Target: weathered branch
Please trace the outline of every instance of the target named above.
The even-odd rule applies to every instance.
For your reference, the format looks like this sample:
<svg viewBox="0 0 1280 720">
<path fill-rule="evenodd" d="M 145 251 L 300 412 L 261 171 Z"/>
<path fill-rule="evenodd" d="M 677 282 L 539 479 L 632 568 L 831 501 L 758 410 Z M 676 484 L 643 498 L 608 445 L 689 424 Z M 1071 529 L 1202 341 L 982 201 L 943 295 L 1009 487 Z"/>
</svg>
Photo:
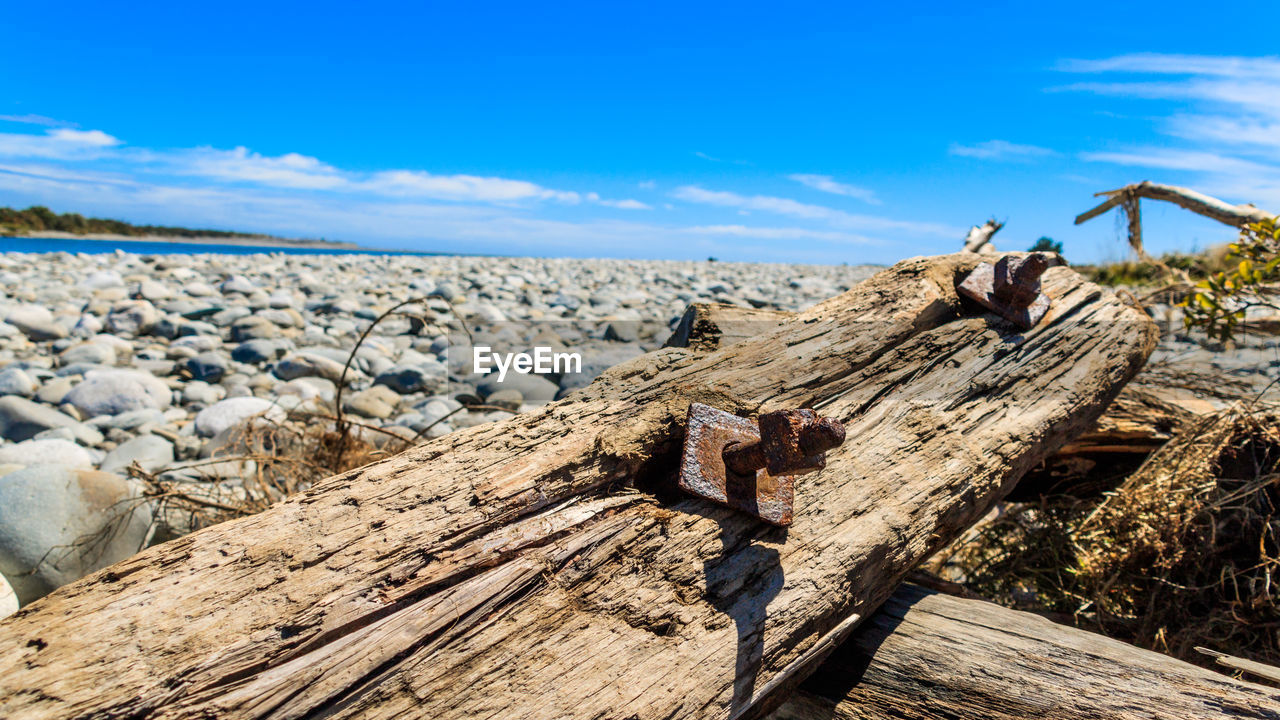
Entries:
<svg viewBox="0 0 1280 720">
<path fill-rule="evenodd" d="M 1096 193 L 1095 197 L 1106 196 L 1106 200 L 1096 207 L 1075 217 L 1075 224 L 1079 225 L 1125 202 L 1142 198 L 1171 202 L 1183 208 L 1226 224 L 1237 227 L 1274 218 L 1275 215 L 1250 205 L 1232 205 L 1221 200 L 1186 188 L 1143 181 L 1115 190 Z"/>
<path fill-rule="evenodd" d="M 983 254 L 998 254 L 998 251 L 990 240 L 1005 224 L 992 218 L 982 225 L 971 227 L 965 239 L 962 251 Z"/>
<path fill-rule="evenodd" d="M 1185 188 L 1144 181 L 1115 190 L 1096 193 L 1095 197 L 1105 196 L 1107 199 L 1097 206 L 1074 219 L 1077 226 L 1119 205 L 1126 212 L 1128 227 L 1128 242 L 1141 259 L 1148 261 L 1153 261 L 1145 250 L 1142 237 L 1140 199 L 1144 198 L 1170 202 L 1196 213 L 1235 227 L 1239 227 L 1252 223 L 1273 219 L 1275 215 L 1250 205 L 1232 205 L 1213 197 Z"/>
</svg>

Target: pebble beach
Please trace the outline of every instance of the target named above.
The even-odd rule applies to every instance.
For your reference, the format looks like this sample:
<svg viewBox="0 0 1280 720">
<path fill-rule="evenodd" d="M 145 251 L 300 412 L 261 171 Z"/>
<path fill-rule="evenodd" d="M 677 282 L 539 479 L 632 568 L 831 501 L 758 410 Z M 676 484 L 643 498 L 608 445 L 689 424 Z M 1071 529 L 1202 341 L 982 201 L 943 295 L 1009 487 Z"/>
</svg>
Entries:
<svg viewBox="0 0 1280 720">
<path fill-rule="evenodd" d="M 189 531 L 149 500 L 136 472 L 221 497 L 234 492 L 252 470 L 241 463 L 211 463 L 230 451 L 231 437 L 248 422 L 310 422 L 335 415 L 338 381 L 362 334 L 369 332 L 349 365 L 340 410 L 374 439 L 396 436 L 413 443 L 538 407 L 581 387 L 610 366 L 662 346 L 689 303 L 710 302 L 794 312 L 843 291 L 877 271 L 877 267 L 389 255 L 217 254 L 142 255 L 117 251 L 103 254 L 0 253 L 0 515 L 0 612 L 6 614 L 69 581 L 131 555 L 145 545 Z M 581 372 L 478 374 L 473 366 L 477 346 L 515 352 L 541 347 L 580 354 Z M 413 304 L 373 325 L 385 311 L 416 297 Z M 88 553 L 81 548 L 85 537 L 103 537 Z"/>
</svg>

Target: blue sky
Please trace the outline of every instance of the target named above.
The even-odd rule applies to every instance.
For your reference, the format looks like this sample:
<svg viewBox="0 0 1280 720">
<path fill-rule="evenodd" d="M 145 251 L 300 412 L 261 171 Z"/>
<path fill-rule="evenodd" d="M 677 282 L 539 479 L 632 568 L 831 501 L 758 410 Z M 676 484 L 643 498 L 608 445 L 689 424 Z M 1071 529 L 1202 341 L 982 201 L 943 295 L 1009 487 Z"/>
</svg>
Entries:
<svg viewBox="0 0 1280 720">
<path fill-rule="evenodd" d="M 956 249 L 968 226 L 994 216 L 1008 221 L 996 245 L 1021 250 L 1043 234 L 1059 239 L 1076 262 L 1123 257 L 1123 234 L 1110 216 L 1074 228 L 1072 217 L 1093 205 L 1092 193 L 1145 179 L 1187 185 L 1229 200 L 1280 211 L 1280 58 L 1264 56 L 1280 15 L 1277 4 L 1240 2 L 1211 13 L 1201 4 L 1072 4 L 1070 11 L 1032 3 L 941 4 L 675 3 L 145 3 L 11 3 L 0 26 L 0 205 L 33 205 L 120 219 L 348 240 L 374 246 L 482 253 L 819 262 L 880 262 Z M 1190 249 L 1230 240 L 1230 229 L 1157 202 L 1143 204 L 1149 249 Z"/>
</svg>

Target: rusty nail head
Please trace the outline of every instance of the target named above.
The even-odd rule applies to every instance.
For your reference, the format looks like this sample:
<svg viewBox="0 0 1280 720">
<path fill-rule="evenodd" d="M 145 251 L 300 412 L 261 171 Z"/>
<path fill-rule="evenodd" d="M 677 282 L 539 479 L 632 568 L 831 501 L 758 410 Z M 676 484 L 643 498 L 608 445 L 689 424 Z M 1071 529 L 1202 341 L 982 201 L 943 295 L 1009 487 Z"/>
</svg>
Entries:
<svg viewBox="0 0 1280 720">
<path fill-rule="evenodd" d="M 1049 308 L 1050 300 L 1041 290 L 1040 277 L 1050 265 L 1049 257 L 1042 253 L 1032 253 L 1022 257 L 1004 256 L 994 264 L 980 263 L 957 287 L 958 292 L 1025 329 L 1029 329 L 1039 322 Z"/>
<path fill-rule="evenodd" d="M 794 495 L 794 476 L 825 468 L 825 451 L 841 445 L 845 436 L 844 427 L 835 418 L 824 418 L 807 409 L 778 411 L 762 414 L 757 423 L 696 402 L 689 409 L 687 432 L 680 474 L 680 486 L 687 492 L 735 508 L 775 525 L 786 526 L 792 522 Z"/>
</svg>

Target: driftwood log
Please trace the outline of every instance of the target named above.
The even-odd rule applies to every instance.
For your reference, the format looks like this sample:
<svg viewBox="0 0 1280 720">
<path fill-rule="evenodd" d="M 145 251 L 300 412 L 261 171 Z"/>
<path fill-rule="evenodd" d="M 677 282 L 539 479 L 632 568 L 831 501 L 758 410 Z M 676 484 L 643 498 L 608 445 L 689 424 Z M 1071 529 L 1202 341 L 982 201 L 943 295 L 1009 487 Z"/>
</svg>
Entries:
<svg viewBox="0 0 1280 720">
<path fill-rule="evenodd" d="M 1223 674 L 1075 628 L 1058 625 L 1036 615 L 1008 609 L 988 602 L 935 593 L 904 584 L 769 720 L 1074 720 L 1097 717 L 1118 720 L 1193 720 L 1225 717 L 1274 720 L 1280 717 L 1280 690 L 1237 680 Z"/>
<path fill-rule="evenodd" d="M 998 251 L 992 242 L 993 237 L 1005 224 L 992 218 L 980 226 L 972 226 L 967 234 L 963 244 L 962 251 L 987 255 L 999 255 Z"/>
<path fill-rule="evenodd" d="M 1076 217 L 1073 224 L 1079 225 L 1116 207 L 1120 207 L 1126 213 L 1128 228 L 1128 242 L 1141 259 L 1150 260 L 1144 248 L 1142 237 L 1140 200 L 1144 198 L 1170 202 L 1183 208 L 1225 224 L 1238 227 L 1274 219 L 1276 214 L 1259 209 L 1250 204 L 1234 205 L 1187 188 L 1143 181 L 1114 190 L 1095 193 L 1095 197 L 1106 197 L 1102 203 Z"/>
<path fill-rule="evenodd" d="M 708 353 L 666 348 L 610 370 L 589 387 L 536 412 L 442 437 L 391 459 L 332 478 L 257 515 L 215 526 L 161 545 L 58 590 L 0 623 L 0 716 L 31 718 L 348 718 L 730 718 L 768 711 L 891 593 L 908 570 L 982 515 L 1028 468 L 1090 426 L 1155 347 L 1156 329 L 1145 316 L 1065 267 L 1051 268 L 1043 278 L 1054 307 L 1040 325 L 1025 333 L 962 304 L 954 287 L 982 258 L 960 254 L 906 261 L 746 342 Z M 827 470 L 801 478 L 792 528 L 770 528 L 742 514 L 669 492 L 688 405 L 695 400 L 743 415 L 779 408 L 812 407 L 845 422 L 850 440 L 829 455 Z"/>
</svg>

